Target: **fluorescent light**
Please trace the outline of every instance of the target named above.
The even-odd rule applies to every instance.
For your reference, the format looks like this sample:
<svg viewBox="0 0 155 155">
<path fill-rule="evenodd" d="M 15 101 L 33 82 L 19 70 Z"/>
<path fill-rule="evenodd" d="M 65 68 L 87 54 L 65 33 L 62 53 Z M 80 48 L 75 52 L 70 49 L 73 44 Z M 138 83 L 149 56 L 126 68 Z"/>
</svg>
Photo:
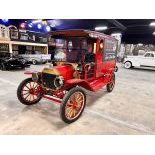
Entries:
<svg viewBox="0 0 155 155">
<path fill-rule="evenodd" d="M 35 20 L 31 22 L 33 23 L 33 24 L 42 22 L 42 20 Z"/>
<path fill-rule="evenodd" d="M 153 32 L 153 35 L 155 35 L 155 32 Z"/>
<path fill-rule="evenodd" d="M 144 45 L 142 43 L 138 43 L 139 47 L 140 46 Z"/>
<path fill-rule="evenodd" d="M 107 28 L 107 26 L 103 26 L 101 27 L 95 27 L 95 31 L 100 31 L 108 29 Z"/>
<path fill-rule="evenodd" d="M 111 36 L 121 36 L 123 34 L 119 33 L 112 33 Z"/>
<path fill-rule="evenodd" d="M 155 22 L 151 22 L 150 25 L 151 26 L 155 26 Z"/>
</svg>

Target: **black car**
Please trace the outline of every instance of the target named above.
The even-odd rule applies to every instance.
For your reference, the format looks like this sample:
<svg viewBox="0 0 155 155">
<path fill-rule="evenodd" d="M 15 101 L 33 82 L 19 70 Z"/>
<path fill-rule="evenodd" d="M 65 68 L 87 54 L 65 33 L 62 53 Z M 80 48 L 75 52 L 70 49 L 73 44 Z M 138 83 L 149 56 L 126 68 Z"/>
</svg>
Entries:
<svg viewBox="0 0 155 155">
<path fill-rule="evenodd" d="M 3 70 L 18 69 L 18 68 L 23 69 L 26 67 L 30 67 L 30 63 L 28 61 L 21 57 L 15 56 L 10 53 L 6 52 L 0 52 L 0 69 Z"/>
</svg>

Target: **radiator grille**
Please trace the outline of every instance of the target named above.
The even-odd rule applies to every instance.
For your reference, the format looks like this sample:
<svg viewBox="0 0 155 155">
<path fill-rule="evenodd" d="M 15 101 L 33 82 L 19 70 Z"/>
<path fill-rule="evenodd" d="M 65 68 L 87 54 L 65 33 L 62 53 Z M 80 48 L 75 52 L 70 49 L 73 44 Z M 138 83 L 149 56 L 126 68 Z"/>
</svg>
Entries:
<svg viewBox="0 0 155 155">
<path fill-rule="evenodd" d="M 54 80 L 56 77 L 56 75 L 44 73 L 42 75 L 42 80 L 43 86 L 51 89 L 56 89 L 55 85 L 54 84 Z"/>
</svg>

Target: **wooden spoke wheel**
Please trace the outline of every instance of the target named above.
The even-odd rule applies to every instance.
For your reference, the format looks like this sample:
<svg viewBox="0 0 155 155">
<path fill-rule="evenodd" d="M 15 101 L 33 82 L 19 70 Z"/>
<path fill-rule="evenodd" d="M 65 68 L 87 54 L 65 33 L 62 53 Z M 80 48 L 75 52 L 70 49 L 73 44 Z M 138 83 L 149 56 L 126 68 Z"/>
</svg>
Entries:
<svg viewBox="0 0 155 155">
<path fill-rule="evenodd" d="M 108 83 L 106 87 L 107 87 L 107 91 L 110 92 L 112 92 L 114 88 L 115 84 L 115 74 L 113 73 L 111 77 L 111 79 L 109 83 Z"/>
<path fill-rule="evenodd" d="M 60 109 L 60 115 L 63 121 L 67 123 L 71 123 L 77 120 L 81 115 L 85 107 L 86 101 L 86 97 L 85 93 L 81 88 L 77 87 L 75 87 L 68 91 L 68 92 L 65 96 L 62 102 Z"/>
<path fill-rule="evenodd" d="M 32 78 L 27 78 L 29 79 L 26 79 L 23 81 L 21 83 L 18 87 L 17 92 L 17 96 L 20 102 L 26 105 L 30 105 L 38 103 L 41 99 L 42 98 L 42 94 L 41 87 L 38 83 L 33 81 Z"/>
</svg>

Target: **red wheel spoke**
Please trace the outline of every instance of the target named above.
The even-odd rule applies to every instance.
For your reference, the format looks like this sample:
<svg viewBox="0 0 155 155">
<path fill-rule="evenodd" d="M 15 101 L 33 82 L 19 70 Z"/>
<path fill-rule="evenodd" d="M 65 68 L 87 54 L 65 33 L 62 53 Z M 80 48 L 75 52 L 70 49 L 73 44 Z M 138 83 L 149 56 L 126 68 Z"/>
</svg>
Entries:
<svg viewBox="0 0 155 155">
<path fill-rule="evenodd" d="M 30 87 L 27 86 L 29 85 L 25 85 L 25 86 L 29 91 Z"/>
<path fill-rule="evenodd" d="M 28 93 L 29 90 L 24 89 L 21 91 L 27 91 Z"/>
<path fill-rule="evenodd" d="M 29 92 L 28 92 L 26 93 L 22 94 L 25 95 L 29 94 Z"/>
<path fill-rule="evenodd" d="M 30 84 L 30 90 L 32 88 L 31 83 L 30 81 L 29 86 Z"/>
<path fill-rule="evenodd" d="M 22 88 L 21 93 L 22 99 L 28 104 L 32 104 L 36 102 L 37 102 L 37 100 L 39 101 L 42 96 L 41 95 L 39 87 L 40 86 L 37 82 L 31 81 L 29 81 L 25 83 Z"/>
<path fill-rule="evenodd" d="M 25 98 L 26 101 L 27 99 L 30 95 L 29 93 Z"/>
<path fill-rule="evenodd" d="M 35 85 L 35 82 L 33 82 L 33 89 Z"/>
<path fill-rule="evenodd" d="M 32 95 L 33 100 L 35 100 L 34 95 Z"/>
<path fill-rule="evenodd" d="M 40 85 L 36 84 L 36 87 L 35 85 L 34 89 L 38 86 Z"/>
<path fill-rule="evenodd" d="M 83 94 L 79 92 L 75 92 L 75 93 L 71 95 L 66 105 L 66 111 L 65 109 L 66 115 L 66 117 L 69 119 L 73 119 L 79 115 L 83 106 L 84 102 L 84 98 Z"/>
</svg>

